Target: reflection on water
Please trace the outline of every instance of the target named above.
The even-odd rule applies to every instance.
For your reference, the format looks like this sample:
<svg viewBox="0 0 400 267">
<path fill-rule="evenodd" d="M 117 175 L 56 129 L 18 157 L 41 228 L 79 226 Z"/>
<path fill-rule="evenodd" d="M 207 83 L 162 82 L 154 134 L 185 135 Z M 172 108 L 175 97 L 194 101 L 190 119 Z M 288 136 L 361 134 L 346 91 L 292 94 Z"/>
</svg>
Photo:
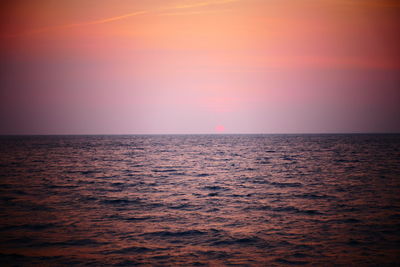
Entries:
<svg viewBox="0 0 400 267">
<path fill-rule="evenodd" d="M 123 136 L 1 137 L 0 144 L 0 261 L 5 265 L 109 265 L 128 266 L 137 264 L 158 265 L 249 265 L 262 266 L 285 265 L 388 265 L 398 263 L 400 232 L 400 135 L 166 135 L 162 136 Z"/>
</svg>

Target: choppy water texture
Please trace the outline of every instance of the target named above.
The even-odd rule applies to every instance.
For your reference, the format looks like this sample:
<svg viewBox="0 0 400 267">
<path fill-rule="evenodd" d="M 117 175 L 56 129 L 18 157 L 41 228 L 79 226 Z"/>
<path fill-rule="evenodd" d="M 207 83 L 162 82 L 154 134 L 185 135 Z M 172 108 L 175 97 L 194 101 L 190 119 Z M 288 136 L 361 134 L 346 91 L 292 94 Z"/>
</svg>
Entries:
<svg viewBox="0 0 400 267">
<path fill-rule="evenodd" d="M 400 135 L 167 135 L 163 136 L 88 136 L 2 137 L 0 155 L 0 260 L 2 266 L 22 265 L 55 266 L 85 265 L 102 266 L 106 265 L 129 266 L 138 264 L 163 266 L 220 265 L 264 266 L 299 265 L 344 265 L 375 266 L 399 264 L 400 244 Z"/>
</svg>

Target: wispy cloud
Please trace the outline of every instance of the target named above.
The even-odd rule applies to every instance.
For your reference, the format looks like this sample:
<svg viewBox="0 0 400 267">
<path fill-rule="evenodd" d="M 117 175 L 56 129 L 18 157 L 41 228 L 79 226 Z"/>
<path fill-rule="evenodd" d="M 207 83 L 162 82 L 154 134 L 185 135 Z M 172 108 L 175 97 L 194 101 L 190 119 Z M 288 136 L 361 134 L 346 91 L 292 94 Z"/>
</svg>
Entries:
<svg viewBox="0 0 400 267">
<path fill-rule="evenodd" d="M 121 20 L 140 15 L 143 15 L 151 13 L 162 12 L 158 15 L 167 15 L 169 16 L 176 15 L 197 14 L 213 12 L 209 10 L 207 11 L 191 11 L 187 13 L 179 12 L 170 12 L 176 9 L 176 11 L 180 10 L 191 9 L 199 7 L 205 7 L 210 6 L 221 5 L 225 4 L 240 1 L 238 0 L 220 0 L 218 1 L 210 1 L 198 2 L 191 4 L 182 5 L 178 5 L 170 7 L 163 7 L 158 9 L 144 10 L 129 13 L 111 17 L 90 21 L 63 25 L 53 26 L 44 27 L 23 32 L 19 33 L 4 35 L 0 37 L 5 38 L 13 38 L 38 34 L 46 32 L 54 31 L 72 28 L 100 24 L 108 23 Z"/>
<path fill-rule="evenodd" d="M 85 23 L 75 24 L 71 24 L 71 26 L 80 26 L 97 24 L 101 24 L 115 21 L 125 19 L 131 17 L 148 13 L 148 11 L 137 11 L 139 12 L 135 12 L 122 15 L 108 18 L 92 21 Z"/>
<path fill-rule="evenodd" d="M 64 25 L 52 26 L 35 29 L 28 31 L 20 33 L 15 34 L 11 34 L 2 36 L 4 38 L 10 38 L 22 36 L 26 36 L 33 35 L 45 32 L 60 30 L 78 27 L 91 25 L 102 24 L 120 20 L 135 16 L 145 14 L 149 12 L 147 11 L 136 11 L 138 12 L 134 12 L 118 16 L 101 19 L 97 20 L 78 23 L 68 24 Z"/>
<path fill-rule="evenodd" d="M 171 12 L 159 13 L 160 16 L 183 16 L 192 15 L 209 14 L 225 12 L 233 11 L 230 9 L 219 9 L 217 10 L 210 10 L 194 11 L 176 12 Z"/>
<path fill-rule="evenodd" d="M 33 35 L 45 32 L 54 31 L 72 28 L 91 25 L 102 24 L 124 19 L 131 17 L 148 13 L 147 11 L 137 11 L 139 12 L 134 12 L 118 16 L 101 19 L 97 20 L 78 23 L 67 24 L 65 25 L 51 26 L 35 29 L 29 31 L 21 32 L 23 33 L 10 34 L 1 36 L 1 37 L 6 38 L 13 38 L 22 36 L 26 36 Z"/>
<path fill-rule="evenodd" d="M 203 7 L 215 5 L 219 5 L 229 3 L 236 2 L 240 0 L 220 0 L 218 1 L 211 1 L 197 2 L 192 4 L 178 5 L 172 7 L 169 9 L 186 9 L 198 7 Z"/>
</svg>

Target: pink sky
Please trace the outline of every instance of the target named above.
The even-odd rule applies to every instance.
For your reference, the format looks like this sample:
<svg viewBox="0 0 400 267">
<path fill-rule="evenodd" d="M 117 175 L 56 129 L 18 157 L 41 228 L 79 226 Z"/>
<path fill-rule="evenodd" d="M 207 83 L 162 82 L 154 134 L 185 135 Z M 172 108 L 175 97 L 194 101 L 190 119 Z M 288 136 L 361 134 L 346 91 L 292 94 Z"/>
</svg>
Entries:
<svg viewBox="0 0 400 267">
<path fill-rule="evenodd" d="M 19 0 L 1 4 L 0 27 L 2 69 L 0 79 L 0 134 L 146 134 L 175 133 L 295 133 L 357 132 L 400 132 L 400 5 L 398 1 L 384 0 L 140 0 L 71 0 L 67 1 L 45 0 Z"/>
</svg>

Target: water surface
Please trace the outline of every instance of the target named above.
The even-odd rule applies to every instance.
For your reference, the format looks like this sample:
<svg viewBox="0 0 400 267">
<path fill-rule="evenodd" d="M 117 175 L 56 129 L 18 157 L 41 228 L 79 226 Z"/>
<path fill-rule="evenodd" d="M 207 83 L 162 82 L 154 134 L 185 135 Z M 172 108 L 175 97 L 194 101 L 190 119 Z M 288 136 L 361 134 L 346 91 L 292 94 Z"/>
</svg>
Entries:
<svg viewBox="0 0 400 267">
<path fill-rule="evenodd" d="M 0 137 L 0 262 L 5 266 L 55 266 L 85 265 L 102 266 L 129 266 L 137 264 L 171 266 L 210 265 L 272 266 L 291 265 L 346 265 L 370 266 L 399 264 L 400 244 L 400 135 L 162 135 L 158 136 L 40 136 Z"/>
</svg>

